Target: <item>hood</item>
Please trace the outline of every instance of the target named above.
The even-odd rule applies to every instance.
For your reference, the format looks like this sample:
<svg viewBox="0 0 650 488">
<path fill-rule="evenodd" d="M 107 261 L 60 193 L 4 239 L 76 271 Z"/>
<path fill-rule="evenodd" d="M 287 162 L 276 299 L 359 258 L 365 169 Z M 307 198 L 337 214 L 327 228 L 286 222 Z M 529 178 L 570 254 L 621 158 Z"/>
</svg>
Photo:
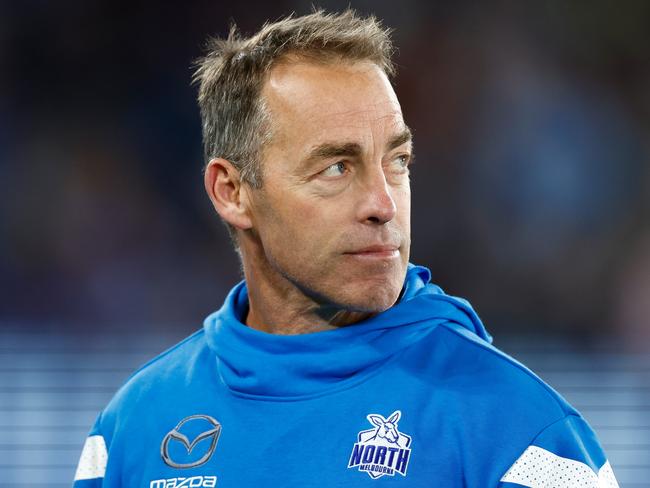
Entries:
<svg viewBox="0 0 650 488">
<path fill-rule="evenodd" d="M 431 274 L 427 268 L 409 264 L 401 298 L 393 307 L 369 319 L 338 329 L 295 335 L 275 335 L 252 329 L 242 323 L 248 311 L 248 296 L 245 282 L 241 282 L 232 289 L 221 309 L 206 318 L 204 326 L 207 341 L 215 356 L 217 371 L 221 379 L 232 392 L 245 396 L 263 397 L 268 399 L 287 400 L 324 394 L 348 386 L 348 383 L 361 380 L 392 357 L 416 342 L 444 322 L 455 322 L 490 343 L 492 339 L 467 301 L 447 295 L 437 286 L 430 283 Z"/>
</svg>

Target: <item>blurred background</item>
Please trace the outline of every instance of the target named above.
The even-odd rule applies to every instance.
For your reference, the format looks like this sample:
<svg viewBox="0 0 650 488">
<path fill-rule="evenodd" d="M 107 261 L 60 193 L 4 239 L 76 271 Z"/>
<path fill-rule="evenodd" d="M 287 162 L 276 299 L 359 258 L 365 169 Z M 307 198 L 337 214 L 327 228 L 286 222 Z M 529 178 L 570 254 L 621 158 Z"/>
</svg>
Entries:
<svg viewBox="0 0 650 488">
<path fill-rule="evenodd" d="M 586 414 L 605 444 L 622 486 L 650 486 L 650 19 L 650 1 L 636 1 L 369 1 L 317 1 L 329 11 L 348 7 L 376 15 L 394 30 L 398 75 L 394 83 L 406 118 L 415 135 L 416 162 L 413 168 L 413 262 L 430 267 L 435 282 L 448 292 L 470 300 L 495 338 L 495 344 L 531 366 Z M 236 253 L 203 191 L 201 133 L 191 66 L 209 35 L 224 36 L 234 20 L 246 34 L 287 13 L 309 13 L 312 1 L 183 2 L 44 1 L 0 2 L 0 436 L 0 469 L 14 486 L 68 486 L 85 434 L 99 410 L 133 368 L 200 327 L 205 316 L 219 307 L 229 288 L 241 278 Z"/>
</svg>

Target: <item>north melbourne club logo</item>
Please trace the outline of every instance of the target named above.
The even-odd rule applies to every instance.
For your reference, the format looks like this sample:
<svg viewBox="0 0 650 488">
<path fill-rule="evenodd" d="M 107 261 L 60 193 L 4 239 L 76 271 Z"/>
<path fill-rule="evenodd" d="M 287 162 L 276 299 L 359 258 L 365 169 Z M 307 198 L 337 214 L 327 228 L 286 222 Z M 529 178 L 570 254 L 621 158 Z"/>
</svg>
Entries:
<svg viewBox="0 0 650 488">
<path fill-rule="evenodd" d="M 358 432 L 357 441 L 354 445 L 349 459 L 348 468 L 356 468 L 367 473 L 371 478 L 376 479 L 386 475 L 393 476 L 397 473 L 405 477 L 411 453 L 411 437 L 398 431 L 398 423 L 401 417 L 400 410 L 393 412 L 387 419 L 378 414 L 368 414 L 367 419 L 375 428 Z"/>
</svg>

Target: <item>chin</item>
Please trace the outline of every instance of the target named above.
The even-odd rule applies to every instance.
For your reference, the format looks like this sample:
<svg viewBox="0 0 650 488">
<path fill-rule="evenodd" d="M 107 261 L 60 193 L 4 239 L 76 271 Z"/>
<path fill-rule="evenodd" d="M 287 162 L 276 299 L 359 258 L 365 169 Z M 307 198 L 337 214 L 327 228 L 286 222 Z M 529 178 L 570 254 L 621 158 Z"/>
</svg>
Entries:
<svg viewBox="0 0 650 488">
<path fill-rule="evenodd" d="M 380 273 L 376 275 L 369 274 L 362 277 L 346 277 L 345 281 L 338 287 L 339 293 L 336 301 L 346 308 L 360 312 L 379 313 L 388 309 L 394 305 L 398 299 L 402 290 L 406 273 L 405 266 L 403 272 L 398 273 L 393 270 L 389 273 Z"/>
<path fill-rule="evenodd" d="M 401 291 L 401 286 L 398 288 L 391 287 L 387 288 L 385 283 L 381 283 L 381 287 L 363 287 L 363 294 L 356 293 L 348 295 L 347 299 L 341 300 L 343 307 L 351 311 L 371 313 L 380 313 L 392 307 L 398 299 Z"/>
</svg>

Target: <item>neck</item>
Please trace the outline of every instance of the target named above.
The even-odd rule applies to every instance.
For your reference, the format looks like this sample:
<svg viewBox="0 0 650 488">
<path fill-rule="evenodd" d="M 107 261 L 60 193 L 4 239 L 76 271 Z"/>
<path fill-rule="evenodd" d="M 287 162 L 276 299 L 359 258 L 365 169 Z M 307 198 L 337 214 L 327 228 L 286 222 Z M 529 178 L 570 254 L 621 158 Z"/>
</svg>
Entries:
<svg viewBox="0 0 650 488">
<path fill-rule="evenodd" d="M 341 308 L 331 304 L 321 303 L 309 296 L 293 283 L 276 270 L 264 259 L 252 259 L 242 252 L 243 269 L 248 291 L 249 309 L 245 322 L 248 327 L 274 334 L 289 335 L 308 333 L 328 330 L 349 325 L 371 317 L 373 313 L 352 311 Z"/>
</svg>

